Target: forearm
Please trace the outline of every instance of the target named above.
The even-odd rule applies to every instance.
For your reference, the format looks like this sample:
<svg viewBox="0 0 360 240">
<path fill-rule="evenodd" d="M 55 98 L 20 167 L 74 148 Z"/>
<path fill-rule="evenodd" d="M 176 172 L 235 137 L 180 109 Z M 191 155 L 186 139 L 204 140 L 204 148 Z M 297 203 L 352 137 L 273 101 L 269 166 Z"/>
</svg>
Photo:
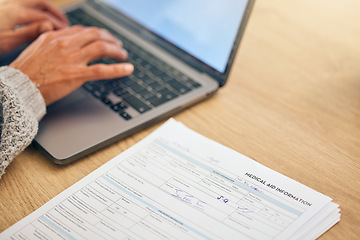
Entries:
<svg viewBox="0 0 360 240">
<path fill-rule="evenodd" d="M 4 173 L 6 168 L 14 158 L 28 146 L 36 135 L 38 128 L 38 121 L 44 116 L 46 109 L 44 101 L 40 93 L 34 84 L 30 81 L 28 77 L 16 70 L 8 67 L 0 67 L 0 120 L 1 127 L 0 128 L 1 137 L 0 146 L 0 178 Z"/>
</svg>

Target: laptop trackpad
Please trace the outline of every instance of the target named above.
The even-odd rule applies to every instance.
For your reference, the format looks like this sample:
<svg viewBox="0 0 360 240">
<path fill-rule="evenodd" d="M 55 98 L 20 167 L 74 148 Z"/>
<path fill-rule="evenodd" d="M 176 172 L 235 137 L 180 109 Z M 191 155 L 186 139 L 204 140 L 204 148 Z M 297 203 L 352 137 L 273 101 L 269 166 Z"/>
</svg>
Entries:
<svg viewBox="0 0 360 240">
<path fill-rule="evenodd" d="M 43 121 L 49 121 L 49 119 L 65 118 L 66 115 L 70 115 L 72 120 L 76 115 L 82 116 L 80 115 L 86 114 L 93 115 L 100 110 L 93 108 L 97 105 L 96 103 L 97 101 L 82 90 L 78 89 L 59 101 L 51 105 L 47 109 L 47 114 Z M 100 104 L 102 110 L 103 108 L 102 104 Z"/>
<path fill-rule="evenodd" d="M 69 95 L 63 99 L 55 103 L 48 107 L 48 111 L 46 115 L 41 121 L 39 125 L 39 131 L 35 139 L 37 143 L 41 145 L 45 149 L 55 158 L 60 159 L 64 159 L 106 140 L 116 132 L 120 132 L 124 122 L 119 115 L 115 114 L 111 109 L 98 100 L 79 89 Z"/>
<path fill-rule="evenodd" d="M 47 108 L 47 114 L 49 115 L 55 113 L 53 112 L 61 111 L 61 109 L 66 112 L 70 110 L 74 104 L 84 104 L 88 98 L 88 97 L 83 91 L 78 89 L 59 101 L 56 102 L 51 105 Z"/>
</svg>

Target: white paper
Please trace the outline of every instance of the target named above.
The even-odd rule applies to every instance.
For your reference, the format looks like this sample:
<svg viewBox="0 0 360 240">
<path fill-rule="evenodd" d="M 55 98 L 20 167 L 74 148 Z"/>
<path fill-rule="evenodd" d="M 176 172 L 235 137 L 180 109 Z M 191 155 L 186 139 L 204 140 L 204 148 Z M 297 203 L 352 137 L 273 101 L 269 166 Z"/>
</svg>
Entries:
<svg viewBox="0 0 360 240">
<path fill-rule="evenodd" d="M 116 157 L 54 198 L 37 210 L 5 231 L 0 235 L 0 239 L 262 239 L 287 239 L 291 236 L 295 239 L 298 233 L 311 239 L 324 232 L 339 220 L 339 213 L 330 198 L 288 178 L 236 152 L 198 134 L 170 118 L 163 126 L 129 149 Z M 328 215 L 333 217 L 326 222 L 327 226 L 319 226 Z"/>
</svg>

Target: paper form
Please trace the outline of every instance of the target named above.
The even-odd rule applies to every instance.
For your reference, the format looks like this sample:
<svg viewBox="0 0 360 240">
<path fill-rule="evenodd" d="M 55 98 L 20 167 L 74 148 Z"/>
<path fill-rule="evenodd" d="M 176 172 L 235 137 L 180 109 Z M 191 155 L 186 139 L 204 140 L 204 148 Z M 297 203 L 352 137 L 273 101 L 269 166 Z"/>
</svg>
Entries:
<svg viewBox="0 0 360 240">
<path fill-rule="evenodd" d="M 113 159 L 57 196 L 33 213 L 8 229 L 0 235 L 0 239 L 262 239 L 287 239 L 302 227 L 309 230 L 310 237 L 321 234 L 325 229 L 316 230 L 306 223 L 320 221 L 333 212 L 333 222 L 338 222 L 339 216 L 337 207 L 329 198 L 274 171 L 265 167 L 246 157 L 198 134 L 170 118 L 163 126 L 135 145 Z"/>
</svg>

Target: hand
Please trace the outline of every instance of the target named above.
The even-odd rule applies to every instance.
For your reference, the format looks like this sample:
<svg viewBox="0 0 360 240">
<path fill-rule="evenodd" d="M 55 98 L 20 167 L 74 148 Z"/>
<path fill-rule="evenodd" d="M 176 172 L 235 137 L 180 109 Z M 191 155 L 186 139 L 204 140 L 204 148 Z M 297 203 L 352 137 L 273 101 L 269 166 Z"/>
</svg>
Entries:
<svg viewBox="0 0 360 240">
<path fill-rule="evenodd" d="M 67 19 L 63 13 L 46 0 L 0 0 L 0 54 L 9 52 L 26 43 L 31 42 L 44 32 L 55 29 L 60 29 L 68 26 L 69 24 Z"/>
<path fill-rule="evenodd" d="M 28 47 L 24 50 L 16 60 L 9 65 L 11 67 L 19 70 L 28 76 L 33 82 L 39 86 L 39 89 L 44 98 L 46 104 L 48 105 L 65 96 L 80 86 L 87 81 L 117 78 L 129 75 L 133 72 L 134 67 L 131 63 L 103 64 L 96 64 L 88 66 L 89 63 L 102 57 L 108 57 L 124 61 L 127 57 L 127 51 L 123 49 L 122 42 L 117 39 L 105 30 L 92 27 L 88 28 L 80 26 L 75 26 L 60 30 L 47 32 L 43 34 Z"/>
</svg>

